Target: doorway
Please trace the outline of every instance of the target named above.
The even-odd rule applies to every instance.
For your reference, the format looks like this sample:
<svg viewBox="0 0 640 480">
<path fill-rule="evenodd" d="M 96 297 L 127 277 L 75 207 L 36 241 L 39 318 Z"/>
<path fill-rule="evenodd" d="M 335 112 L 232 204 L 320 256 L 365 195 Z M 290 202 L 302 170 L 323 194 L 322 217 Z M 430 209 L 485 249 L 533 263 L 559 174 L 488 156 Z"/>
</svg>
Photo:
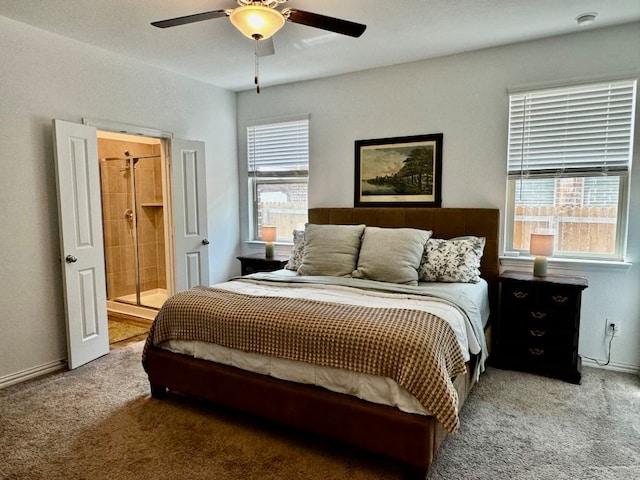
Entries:
<svg viewBox="0 0 640 480">
<path fill-rule="evenodd" d="M 207 197 L 204 143 L 174 138 L 171 134 L 154 130 L 86 119 L 80 124 L 54 119 L 53 124 L 55 172 L 57 184 L 60 243 L 60 255 L 65 303 L 65 319 L 67 338 L 67 355 L 69 368 L 74 369 L 109 352 L 104 237 L 98 149 L 98 129 L 127 134 L 139 144 L 145 135 L 159 141 L 162 173 L 163 219 L 165 234 L 165 263 L 168 274 L 166 281 L 169 294 L 197 286 L 209 284 L 209 247 L 207 217 Z M 148 311 L 151 319 L 158 313 L 156 309 L 131 305 L 130 307 Z M 116 305 L 127 305 L 116 301 Z"/>
<path fill-rule="evenodd" d="M 97 131 L 101 191 L 107 299 L 107 307 L 109 314 L 129 315 L 152 320 L 170 292 L 170 274 L 166 269 L 173 262 L 168 256 L 169 239 L 166 219 L 169 208 L 166 192 L 167 184 L 164 151 L 162 140 L 158 138 Z"/>
</svg>

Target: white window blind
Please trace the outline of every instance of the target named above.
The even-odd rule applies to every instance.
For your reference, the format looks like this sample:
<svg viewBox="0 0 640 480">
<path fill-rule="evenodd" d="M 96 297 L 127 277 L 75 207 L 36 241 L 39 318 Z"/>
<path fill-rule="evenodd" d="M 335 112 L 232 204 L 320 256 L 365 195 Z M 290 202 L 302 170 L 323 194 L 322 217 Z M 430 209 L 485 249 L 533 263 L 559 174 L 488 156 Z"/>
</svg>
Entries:
<svg viewBox="0 0 640 480">
<path fill-rule="evenodd" d="M 251 126 L 247 127 L 248 171 L 254 176 L 275 176 L 284 175 L 288 176 L 307 175 L 309 159 L 309 135 L 308 131 L 309 119 L 298 120 Z"/>
<path fill-rule="evenodd" d="M 512 178 L 526 176 L 544 177 L 557 176 L 624 175 L 629 171 L 632 151 L 636 80 L 628 80 L 509 94 L 508 174 Z"/>
</svg>

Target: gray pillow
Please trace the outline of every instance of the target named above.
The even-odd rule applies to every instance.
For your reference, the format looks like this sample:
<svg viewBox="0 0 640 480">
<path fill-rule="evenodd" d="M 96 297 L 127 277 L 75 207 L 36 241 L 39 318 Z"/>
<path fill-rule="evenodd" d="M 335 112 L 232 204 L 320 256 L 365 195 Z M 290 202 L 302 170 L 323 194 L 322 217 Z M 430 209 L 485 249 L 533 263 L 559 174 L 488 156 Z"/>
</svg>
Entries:
<svg viewBox="0 0 640 480">
<path fill-rule="evenodd" d="M 448 282 L 477 283 L 480 279 L 480 266 L 486 239 L 482 237 L 467 236 L 448 240 L 440 239 L 430 239 L 426 245 L 423 259 L 419 269 L 420 280 L 435 282 Z"/>
<path fill-rule="evenodd" d="M 299 275 L 350 276 L 356 267 L 361 243 L 361 238 L 366 225 L 325 225 L 307 224 L 305 231 L 305 245 L 302 263 L 298 269 Z"/>
<path fill-rule="evenodd" d="M 297 271 L 301 264 L 303 256 L 305 243 L 304 240 L 304 230 L 293 230 L 293 245 L 290 256 L 285 268 L 289 270 Z"/>
<path fill-rule="evenodd" d="M 426 242 L 430 238 L 432 231 L 407 228 L 392 228 L 366 227 L 358 260 L 357 269 L 353 274 L 354 277 L 392 283 L 416 285 L 419 277 L 418 270 L 424 251 Z"/>
</svg>

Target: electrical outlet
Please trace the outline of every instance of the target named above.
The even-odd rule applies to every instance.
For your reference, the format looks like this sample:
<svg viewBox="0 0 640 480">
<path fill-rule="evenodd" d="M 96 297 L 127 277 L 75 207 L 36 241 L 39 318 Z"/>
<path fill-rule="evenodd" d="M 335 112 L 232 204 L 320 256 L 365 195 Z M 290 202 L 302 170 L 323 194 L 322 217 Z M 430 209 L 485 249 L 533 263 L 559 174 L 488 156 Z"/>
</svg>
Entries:
<svg viewBox="0 0 640 480">
<path fill-rule="evenodd" d="M 606 336 L 619 336 L 621 329 L 621 324 L 619 320 L 613 320 L 607 319 L 606 322 Z"/>
</svg>

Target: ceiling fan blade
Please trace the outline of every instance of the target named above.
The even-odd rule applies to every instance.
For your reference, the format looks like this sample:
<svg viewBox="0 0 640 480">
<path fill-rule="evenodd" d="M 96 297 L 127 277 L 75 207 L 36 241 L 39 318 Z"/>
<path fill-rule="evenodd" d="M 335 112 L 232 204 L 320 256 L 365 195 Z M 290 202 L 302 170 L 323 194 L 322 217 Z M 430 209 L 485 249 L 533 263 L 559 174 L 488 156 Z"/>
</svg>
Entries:
<svg viewBox="0 0 640 480">
<path fill-rule="evenodd" d="M 270 38 L 263 40 L 258 41 L 257 46 L 257 56 L 260 57 L 269 56 L 275 54 L 275 50 L 272 36 Z"/>
<path fill-rule="evenodd" d="M 165 20 L 152 22 L 151 25 L 160 28 L 165 28 L 198 22 L 227 16 L 226 10 L 215 10 L 217 11 L 212 11 L 189 15 Z"/>
<path fill-rule="evenodd" d="M 349 36 L 354 37 L 359 37 L 363 34 L 367 27 L 365 25 L 349 21 L 327 16 L 295 9 L 289 9 L 289 15 L 287 19 L 292 22 L 309 26 Z"/>
</svg>

